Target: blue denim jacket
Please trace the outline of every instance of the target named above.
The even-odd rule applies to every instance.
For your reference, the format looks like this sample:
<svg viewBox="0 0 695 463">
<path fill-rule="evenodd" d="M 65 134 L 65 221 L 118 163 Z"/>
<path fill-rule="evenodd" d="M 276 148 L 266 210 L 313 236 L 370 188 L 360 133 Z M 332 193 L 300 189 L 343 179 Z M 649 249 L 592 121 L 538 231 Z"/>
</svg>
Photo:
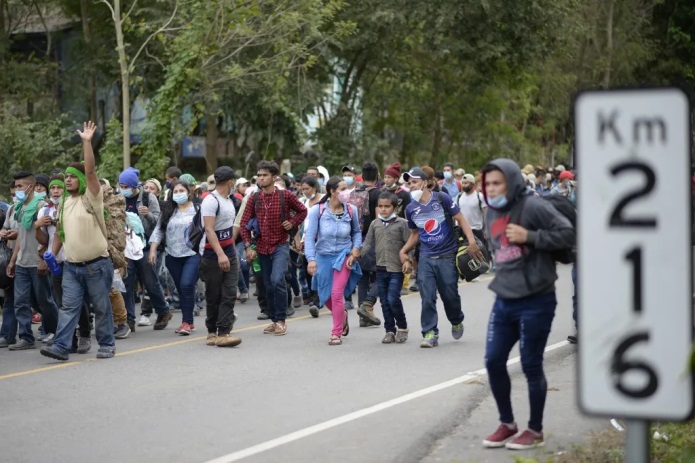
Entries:
<svg viewBox="0 0 695 463">
<path fill-rule="evenodd" d="M 352 248 L 361 248 L 362 238 L 356 207 L 352 205 L 345 205 L 343 217 L 339 220 L 334 215 L 326 203 L 325 208 L 319 219 L 319 211 L 322 205 L 317 203 L 308 211 L 308 225 L 305 231 L 305 256 L 308 262 L 316 260 L 316 255 L 336 255 L 346 250 L 350 252 Z M 352 209 L 351 214 L 347 210 L 348 206 Z"/>
</svg>

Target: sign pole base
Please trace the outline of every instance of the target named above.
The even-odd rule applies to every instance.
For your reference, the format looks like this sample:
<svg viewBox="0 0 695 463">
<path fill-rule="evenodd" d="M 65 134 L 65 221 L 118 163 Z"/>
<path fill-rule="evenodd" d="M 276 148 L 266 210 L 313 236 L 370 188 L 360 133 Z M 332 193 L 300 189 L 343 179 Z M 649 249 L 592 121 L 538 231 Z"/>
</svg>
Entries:
<svg viewBox="0 0 695 463">
<path fill-rule="evenodd" d="M 650 422 L 641 420 L 628 420 L 626 422 L 625 463 L 650 463 Z"/>
</svg>

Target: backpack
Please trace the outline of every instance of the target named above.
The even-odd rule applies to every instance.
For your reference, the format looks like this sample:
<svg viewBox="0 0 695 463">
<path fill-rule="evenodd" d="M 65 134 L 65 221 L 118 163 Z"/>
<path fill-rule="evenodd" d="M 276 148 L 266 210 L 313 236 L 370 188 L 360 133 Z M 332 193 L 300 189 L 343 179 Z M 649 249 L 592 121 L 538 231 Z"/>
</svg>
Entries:
<svg viewBox="0 0 695 463">
<path fill-rule="evenodd" d="M 568 219 L 574 229 L 576 229 L 576 224 L 577 216 L 575 207 L 569 199 L 560 195 L 539 196 L 540 200 L 549 202 L 558 213 Z M 565 264 L 573 263 L 576 259 L 576 253 L 574 248 L 569 248 L 551 251 L 554 261 Z M 520 224 L 520 217 L 523 210 L 523 205 L 525 203 L 527 196 L 523 196 L 520 200 L 523 204 L 516 208 L 516 214 L 510 218 L 510 223 Z"/>
<path fill-rule="evenodd" d="M 102 226 L 100 221 L 95 219 L 107 241 L 109 255 L 113 262 L 114 269 L 118 270 L 127 266 L 127 261 L 125 257 L 124 252 L 126 245 L 126 222 L 125 199 L 122 195 L 114 194 L 113 189 L 105 185 L 102 186 L 104 211 L 105 226 Z M 90 214 L 94 215 L 95 211 L 89 201 L 83 194 L 82 199 L 84 207 Z"/>
<path fill-rule="evenodd" d="M 486 273 L 489 269 L 490 256 L 487 248 L 477 237 L 475 240 L 477 245 L 484 257 L 484 261 L 479 261 L 467 252 L 469 243 L 458 226 L 454 222 L 449 209 L 443 206 L 440 194 L 437 194 L 437 200 L 445 213 L 445 219 L 457 242 L 458 246 L 455 262 L 459 278 L 469 282 L 473 280 L 482 274 Z"/>
<path fill-rule="evenodd" d="M 371 186 L 364 188 L 355 188 L 350 194 L 348 203 L 356 206 L 359 225 L 360 225 L 360 229 L 364 231 L 364 227 L 365 217 L 370 217 L 369 198 L 370 191 L 377 187 Z"/>
<path fill-rule="evenodd" d="M 205 233 L 204 227 L 202 223 L 202 216 L 201 207 L 194 203 L 194 207 L 196 212 L 191 223 L 189 224 L 184 233 L 184 240 L 188 248 L 195 251 L 199 250 L 200 243 Z M 214 195 L 208 195 L 214 197 L 218 204 L 215 216 L 216 218 L 219 213 L 220 209 L 219 199 Z"/>
<path fill-rule="evenodd" d="M 143 206 L 149 209 L 150 201 L 150 193 L 141 188 L 139 199 Z M 154 230 L 155 229 L 150 229 L 149 230 L 150 226 L 149 226 L 143 222 L 143 226 L 145 227 L 145 235 L 148 240 Z"/>
</svg>

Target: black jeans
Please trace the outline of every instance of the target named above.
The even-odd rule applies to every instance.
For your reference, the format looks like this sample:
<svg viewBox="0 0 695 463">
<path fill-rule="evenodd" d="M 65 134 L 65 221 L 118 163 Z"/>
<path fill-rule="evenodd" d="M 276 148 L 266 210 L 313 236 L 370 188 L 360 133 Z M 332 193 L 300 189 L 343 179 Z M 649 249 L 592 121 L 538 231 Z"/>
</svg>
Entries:
<svg viewBox="0 0 695 463">
<path fill-rule="evenodd" d="M 239 274 L 239 263 L 235 252 L 227 253 L 230 263 L 230 271 L 224 272 L 220 269 L 217 258 L 202 258 L 200 264 L 200 277 L 206 286 L 206 308 L 207 316 L 205 321 L 208 333 L 215 333 L 219 335 L 225 335 L 232 331 L 234 320 L 234 308 L 236 300 Z"/>
</svg>

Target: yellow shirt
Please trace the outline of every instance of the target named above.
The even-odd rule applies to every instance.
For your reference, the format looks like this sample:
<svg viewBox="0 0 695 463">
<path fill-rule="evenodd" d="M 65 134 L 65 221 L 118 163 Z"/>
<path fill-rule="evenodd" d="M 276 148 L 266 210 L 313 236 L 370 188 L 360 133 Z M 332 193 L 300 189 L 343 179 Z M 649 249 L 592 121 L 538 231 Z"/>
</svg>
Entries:
<svg viewBox="0 0 695 463">
<path fill-rule="evenodd" d="M 85 198 L 90 202 L 96 214 L 91 214 L 85 207 L 81 196 L 70 196 L 66 198 L 62 217 L 63 227 L 65 236 L 64 243 L 65 258 L 67 262 L 76 263 L 90 261 L 99 257 L 108 257 L 108 245 L 101 227 L 105 230 L 103 195 L 102 189 L 95 197 L 88 189 L 85 193 Z"/>
</svg>

